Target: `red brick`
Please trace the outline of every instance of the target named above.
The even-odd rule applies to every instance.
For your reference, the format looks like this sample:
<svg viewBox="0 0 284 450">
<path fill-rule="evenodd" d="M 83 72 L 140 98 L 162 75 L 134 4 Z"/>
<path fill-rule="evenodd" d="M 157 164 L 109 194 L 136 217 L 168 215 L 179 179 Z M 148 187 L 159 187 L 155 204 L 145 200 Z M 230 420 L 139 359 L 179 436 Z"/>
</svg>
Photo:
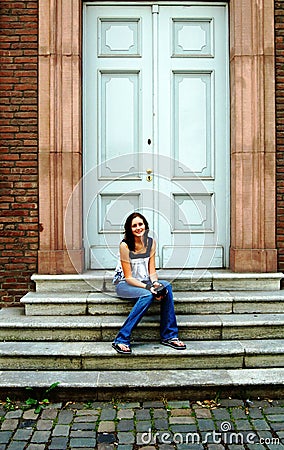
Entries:
<svg viewBox="0 0 284 450">
<path fill-rule="evenodd" d="M 0 44 L 1 83 L 0 90 L 1 135 L 1 160 L 0 173 L 2 181 L 1 185 L 3 196 L 1 202 L 2 215 L 1 226 L 1 255 L 0 260 L 2 269 L 0 289 L 1 297 L 1 304 L 6 306 L 16 304 L 22 296 L 33 287 L 30 277 L 37 269 L 38 231 L 38 185 L 37 181 L 38 171 L 37 163 L 38 137 L 37 123 L 38 117 L 37 107 L 38 101 L 37 82 L 38 78 L 37 55 L 38 2 L 26 0 L 20 1 L 2 1 L 0 3 L 0 25 L 1 29 Z"/>
</svg>

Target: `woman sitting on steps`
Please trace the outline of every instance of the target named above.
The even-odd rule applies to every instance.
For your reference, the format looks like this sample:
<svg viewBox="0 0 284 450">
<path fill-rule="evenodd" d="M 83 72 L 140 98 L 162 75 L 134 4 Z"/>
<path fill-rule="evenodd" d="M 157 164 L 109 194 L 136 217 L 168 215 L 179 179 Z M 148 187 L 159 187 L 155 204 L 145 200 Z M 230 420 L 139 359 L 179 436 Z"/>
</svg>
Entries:
<svg viewBox="0 0 284 450">
<path fill-rule="evenodd" d="M 146 218 L 141 213 L 132 213 L 126 220 L 124 227 L 125 233 L 124 238 L 120 244 L 120 264 L 116 270 L 116 274 L 114 278 L 114 284 L 116 284 L 116 292 L 119 297 L 133 300 L 135 303 L 129 315 L 112 344 L 113 348 L 119 353 L 124 354 L 131 354 L 130 340 L 132 331 L 139 323 L 155 299 L 161 302 L 161 315 L 160 328 L 161 344 L 171 347 L 178 350 L 184 350 L 186 346 L 178 337 L 178 331 L 174 307 L 173 295 L 171 285 L 165 281 L 158 281 L 155 264 L 155 260 L 156 244 L 155 240 L 148 236 L 149 228 Z"/>
</svg>

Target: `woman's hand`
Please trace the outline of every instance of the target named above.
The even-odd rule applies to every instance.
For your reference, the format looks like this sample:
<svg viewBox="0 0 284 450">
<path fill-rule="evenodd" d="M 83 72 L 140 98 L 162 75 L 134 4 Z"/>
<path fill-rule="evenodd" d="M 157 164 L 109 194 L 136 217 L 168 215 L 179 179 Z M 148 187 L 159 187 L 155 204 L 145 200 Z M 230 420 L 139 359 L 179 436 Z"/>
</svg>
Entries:
<svg viewBox="0 0 284 450">
<path fill-rule="evenodd" d="M 164 297 L 162 296 L 157 296 L 157 291 L 155 290 L 162 286 L 162 284 L 157 281 L 154 281 L 151 288 L 150 289 L 151 293 L 156 296 L 154 297 L 159 301 Z"/>
</svg>

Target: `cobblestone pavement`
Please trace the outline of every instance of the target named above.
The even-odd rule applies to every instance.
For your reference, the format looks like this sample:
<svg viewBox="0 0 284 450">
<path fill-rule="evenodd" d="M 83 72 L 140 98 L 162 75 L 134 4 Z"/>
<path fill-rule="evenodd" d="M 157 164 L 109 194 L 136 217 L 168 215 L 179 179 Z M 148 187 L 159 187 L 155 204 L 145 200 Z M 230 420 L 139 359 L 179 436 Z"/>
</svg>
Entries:
<svg viewBox="0 0 284 450">
<path fill-rule="evenodd" d="M 34 409 L 28 409 L 25 403 L 5 399 L 0 405 L 0 450 L 59 450 L 64 449 L 132 450 L 142 448 L 146 450 L 155 449 L 168 450 L 199 449 L 226 450 L 243 449 L 284 449 L 284 399 L 270 400 L 245 401 L 234 399 L 224 399 L 217 403 L 213 401 L 193 402 L 188 401 L 150 401 L 126 403 L 114 402 L 101 402 L 75 403 L 71 402 L 46 404 L 39 413 Z"/>
</svg>

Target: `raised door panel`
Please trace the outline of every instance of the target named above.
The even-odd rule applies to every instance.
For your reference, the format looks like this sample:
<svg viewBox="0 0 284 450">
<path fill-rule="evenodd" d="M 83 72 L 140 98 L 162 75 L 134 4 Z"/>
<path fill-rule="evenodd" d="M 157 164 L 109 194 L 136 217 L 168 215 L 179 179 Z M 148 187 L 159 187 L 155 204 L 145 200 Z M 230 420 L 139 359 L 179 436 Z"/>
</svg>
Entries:
<svg viewBox="0 0 284 450">
<path fill-rule="evenodd" d="M 214 74 L 212 71 L 206 72 L 196 72 L 172 72 L 173 79 L 172 83 L 173 89 L 173 147 L 172 152 L 175 163 L 173 176 L 176 177 L 194 176 L 214 178 L 214 80 Z"/>
<path fill-rule="evenodd" d="M 142 100 L 139 87 L 140 81 L 140 72 L 133 73 L 129 72 L 124 73 L 118 72 L 106 72 L 100 71 L 98 75 L 99 90 L 98 91 L 98 155 L 100 172 L 99 176 L 113 179 L 114 180 L 123 175 L 127 175 L 131 177 L 140 172 L 139 161 L 139 132 L 141 125 L 140 107 Z M 128 155 L 127 159 L 119 156 Z"/>
</svg>

